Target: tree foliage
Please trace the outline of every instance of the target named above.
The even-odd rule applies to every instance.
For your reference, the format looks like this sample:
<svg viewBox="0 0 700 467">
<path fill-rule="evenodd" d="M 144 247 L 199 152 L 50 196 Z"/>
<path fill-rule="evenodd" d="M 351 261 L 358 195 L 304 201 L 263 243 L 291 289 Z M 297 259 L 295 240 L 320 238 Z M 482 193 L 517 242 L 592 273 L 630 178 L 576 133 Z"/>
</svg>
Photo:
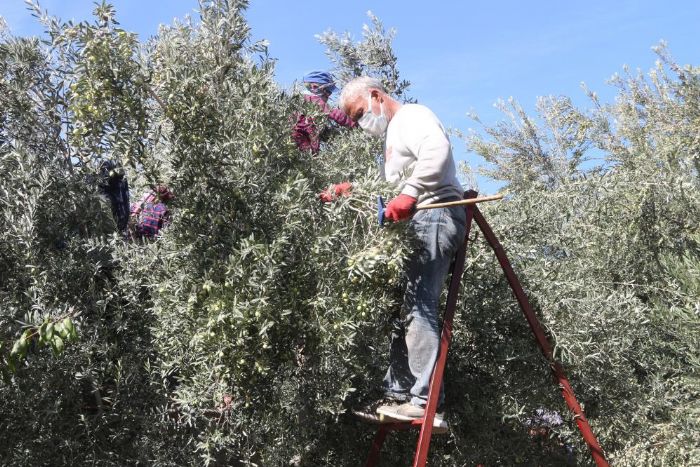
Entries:
<svg viewBox="0 0 700 467">
<path fill-rule="evenodd" d="M 387 362 L 389 322 L 400 306 L 403 262 L 412 245 L 400 226 L 378 228 L 373 200 L 377 194 L 393 195 L 392 188 L 376 178 L 376 158 L 382 143 L 357 131 L 332 127 L 319 155 L 299 151 L 290 139 L 290 127 L 298 111 L 324 118 L 299 96 L 278 87 L 265 42 L 253 42 L 244 15 L 246 1 L 201 1 L 199 20 L 178 20 L 145 43 L 119 27 L 113 7 L 97 4 L 94 20 L 67 24 L 31 6 L 48 31 L 43 41 L 1 33 L 0 50 L 0 300 L 0 363 L 4 377 L 0 392 L 0 459 L 6 465 L 134 465 L 358 465 L 369 446 L 375 429 L 351 418 L 346 411 L 374 399 Z M 698 240 L 698 143 L 700 82 L 697 68 L 677 66 L 662 47 L 658 66 L 648 77 L 627 74 L 614 80 L 620 91 L 616 103 L 604 105 L 591 93 L 592 110 L 577 110 L 568 98 L 541 98 L 537 118 L 528 116 L 516 102 L 502 104 L 509 120 L 469 137 L 468 145 L 492 164 L 492 175 L 508 183 L 509 198 L 483 210 L 505 246 L 611 459 L 621 465 L 686 464 L 698 456 Z M 565 413 L 565 408 L 491 253 L 479 236 L 471 247 L 445 386 L 451 435 L 433 441 L 432 465 L 590 463 L 570 417 L 545 438 L 528 435 L 525 420 L 540 406 Z M 121 164 L 136 187 L 166 182 L 176 194 L 173 223 L 153 242 L 126 242 L 116 233 L 109 206 L 98 194 L 99 166 L 106 159 Z M 320 36 L 342 82 L 364 72 L 380 78 L 398 97 L 406 101 L 409 82 L 400 81 L 392 34 L 372 15 L 360 41 L 328 31 Z M 386 465 L 406 465 L 413 451 L 414 436 L 403 432 L 388 440 L 382 455 Z M 315 195 L 329 183 L 352 180 L 353 195 L 322 206 Z M 605 162 L 590 169 L 590 156 L 603 157 Z"/>
<path fill-rule="evenodd" d="M 615 462 L 628 465 L 651 464 L 685 465 L 698 456 L 698 311 L 697 276 L 700 269 L 697 219 L 700 212 L 697 127 L 700 120 L 698 68 L 677 66 L 663 46 L 656 49 L 660 60 L 646 78 L 643 74 L 616 76 L 610 82 L 619 89 L 615 104 L 603 105 L 591 91 L 592 110 L 577 110 L 568 98 L 550 97 L 538 100 L 539 120 L 528 116 L 515 101 L 503 106 L 510 120 L 485 130 L 486 136 L 472 135 L 468 145 L 492 164 L 492 175 L 507 182 L 509 201 L 488 212 L 496 225 L 503 225 L 506 249 L 512 254 L 556 346 L 556 353 L 570 370 L 594 428 Z M 508 348 L 503 360 L 517 362 L 523 358 Z M 587 157 L 603 158 L 603 163 L 591 169 Z M 513 368 L 506 369 L 508 375 L 518 374 Z M 483 296 L 472 297 L 480 303 Z"/>
</svg>

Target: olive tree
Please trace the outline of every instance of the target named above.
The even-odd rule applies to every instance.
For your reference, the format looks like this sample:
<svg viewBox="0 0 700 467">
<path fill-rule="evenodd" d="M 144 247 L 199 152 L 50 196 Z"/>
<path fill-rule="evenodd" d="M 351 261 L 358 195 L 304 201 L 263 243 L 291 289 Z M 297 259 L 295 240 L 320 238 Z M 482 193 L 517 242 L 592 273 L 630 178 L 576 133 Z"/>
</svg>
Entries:
<svg viewBox="0 0 700 467">
<path fill-rule="evenodd" d="M 5 175 L 0 182 L 1 367 L 5 377 L 0 388 L 0 456 L 3 464 L 206 465 L 358 465 L 376 430 L 350 417 L 347 411 L 379 397 L 377 389 L 387 363 L 389 323 L 402 304 L 402 266 L 412 245 L 403 225 L 376 226 L 375 196 L 396 194 L 376 173 L 382 142 L 356 130 L 333 127 L 317 107 L 276 83 L 274 65 L 265 42 L 253 42 L 245 17 L 246 1 L 200 1 L 200 18 L 175 21 L 146 42 L 119 27 L 113 7 L 97 4 L 94 21 L 62 22 L 32 6 L 47 30 L 44 40 L 0 36 L 0 164 Z M 508 252 L 609 457 L 623 466 L 644 463 L 686 464 L 697 457 L 698 267 L 698 69 L 678 67 L 661 48 L 659 66 L 648 77 L 631 75 L 616 78 L 619 100 L 606 106 L 591 93 L 591 110 L 579 110 L 565 97 L 540 99 L 537 118 L 528 116 L 516 102 L 502 104 L 507 120 L 468 137 L 468 146 L 493 164 L 492 176 L 506 182 L 509 195 L 502 203 L 482 208 Z M 433 441 L 430 463 L 435 465 L 591 463 L 489 249 L 478 235 L 472 239 L 445 384 L 450 434 Z M 105 160 L 120 164 L 138 190 L 163 182 L 175 193 L 172 223 L 153 241 L 125 241 L 116 231 L 107 203 L 98 195 L 99 167 Z M 328 31 L 319 36 L 342 84 L 358 74 L 376 75 L 401 101 L 411 101 L 390 43 L 394 34 L 372 15 L 359 40 Z M 299 150 L 290 138 L 292 124 L 301 111 L 328 129 L 319 155 Z M 385 465 L 406 465 L 412 457 L 415 435 L 401 432 L 387 441 L 382 458 Z M 564 421 L 543 436 L 531 430 L 532 412 L 540 408 L 562 413 Z M 323 205 L 316 195 L 331 184 L 347 180 L 354 184 L 351 195 Z M 603 156 L 606 162 L 591 169 L 585 160 Z"/>
<path fill-rule="evenodd" d="M 655 464 L 686 465 L 698 456 L 698 298 L 697 279 L 700 268 L 697 220 L 699 212 L 697 126 L 700 118 L 698 68 L 677 66 L 663 46 L 656 49 L 660 60 L 648 75 L 628 73 L 614 76 L 610 83 L 619 90 L 615 103 L 604 104 L 589 90 L 591 110 L 579 110 L 565 97 L 539 98 L 536 117 L 528 116 L 516 102 L 500 103 L 508 119 L 468 138 L 468 146 L 491 163 L 490 175 L 506 182 L 507 202 L 486 209 L 517 269 L 555 345 L 555 353 L 569 371 L 573 385 L 602 444 L 612 461 L 621 465 Z M 521 324 L 511 322 L 521 319 L 492 274 L 501 275 L 481 248 L 472 252 L 475 257 L 465 283 L 466 299 L 473 304 L 462 317 L 479 346 L 453 358 L 470 357 L 479 370 L 498 377 L 492 382 L 502 414 L 514 427 L 540 406 L 565 410 L 549 381 L 543 364 Z M 571 420 L 559 429 L 568 442 L 578 439 Z M 585 456 L 585 446 L 577 441 L 579 458 Z M 591 166 L 590 158 L 602 158 L 602 163 Z M 541 375 L 541 385 L 532 375 Z"/>
</svg>

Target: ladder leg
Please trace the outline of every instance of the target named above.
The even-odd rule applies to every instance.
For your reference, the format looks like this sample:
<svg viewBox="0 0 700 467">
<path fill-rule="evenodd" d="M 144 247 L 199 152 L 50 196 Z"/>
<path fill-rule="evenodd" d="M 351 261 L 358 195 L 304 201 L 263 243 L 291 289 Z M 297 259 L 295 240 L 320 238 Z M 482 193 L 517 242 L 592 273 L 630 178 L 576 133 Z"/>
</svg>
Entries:
<svg viewBox="0 0 700 467">
<path fill-rule="evenodd" d="M 424 417 L 419 436 L 413 466 L 422 467 L 426 465 L 428 453 L 432 435 L 433 423 L 443 379 L 444 370 L 446 363 L 447 355 L 452 336 L 452 324 L 454 316 L 463 273 L 467 246 L 473 218 L 473 205 L 468 205 L 467 210 L 465 240 L 457 252 L 453 266 L 442 329 L 439 355 L 434 368 L 429 387 L 428 400 L 425 410 Z M 476 197 L 476 192 L 469 192 L 466 198 Z"/>
<path fill-rule="evenodd" d="M 389 428 L 385 425 L 380 425 L 372 445 L 366 462 L 364 467 L 372 467 L 376 466 L 379 459 L 380 451 L 389 430 Z"/>
<path fill-rule="evenodd" d="M 474 207 L 473 215 L 476 222 L 494 251 L 514 294 L 545 357 L 548 361 L 562 391 L 563 396 L 569 408 L 573 412 L 578 428 L 587 444 L 598 467 L 609 466 L 602 450 L 576 398 L 562 367 L 554 358 L 551 346 L 543 330 L 539 321 L 535 315 L 503 249 L 489 225 L 477 207 Z"/>
</svg>

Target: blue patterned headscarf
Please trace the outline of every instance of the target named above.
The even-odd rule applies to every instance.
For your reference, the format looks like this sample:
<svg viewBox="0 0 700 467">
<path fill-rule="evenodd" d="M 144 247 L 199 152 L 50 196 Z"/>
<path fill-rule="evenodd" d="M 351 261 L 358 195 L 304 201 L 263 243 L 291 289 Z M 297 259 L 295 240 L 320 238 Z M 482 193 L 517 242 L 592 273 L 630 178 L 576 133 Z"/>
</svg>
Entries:
<svg viewBox="0 0 700 467">
<path fill-rule="evenodd" d="M 308 73 L 303 77 L 302 81 L 305 83 L 314 83 L 318 85 L 317 89 L 323 90 L 331 94 L 337 89 L 333 76 L 329 73 L 324 71 L 313 71 Z"/>
</svg>

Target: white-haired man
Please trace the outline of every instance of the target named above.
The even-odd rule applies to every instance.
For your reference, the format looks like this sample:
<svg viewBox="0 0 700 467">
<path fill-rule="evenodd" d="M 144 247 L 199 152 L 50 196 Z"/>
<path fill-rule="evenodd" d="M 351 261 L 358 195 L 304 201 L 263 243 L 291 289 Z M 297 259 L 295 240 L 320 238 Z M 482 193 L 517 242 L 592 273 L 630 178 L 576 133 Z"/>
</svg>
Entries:
<svg viewBox="0 0 700 467">
<path fill-rule="evenodd" d="M 439 352 L 439 328 L 438 309 L 440 294 L 454 254 L 465 239 L 466 212 L 463 206 L 415 211 L 417 206 L 462 199 L 463 191 L 456 175 L 456 169 L 448 136 L 442 124 L 431 110 L 420 104 L 403 104 L 392 98 L 379 80 L 369 77 L 359 77 L 351 81 L 343 88 L 340 98 L 340 108 L 365 131 L 373 136 L 385 138 L 385 158 L 384 172 L 386 179 L 400 188 L 400 194 L 390 201 L 386 207 L 385 218 L 395 222 L 410 220 L 409 228 L 418 240 L 417 248 L 410 260 L 406 271 L 407 287 L 405 292 L 402 319 L 397 322 L 392 337 L 389 368 L 383 382 L 383 388 L 386 396 L 401 403 L 380 406 L 377 411 L 383 421 L 410 420 L 423 417 L 431 375 Z M 436 429 L 446 429 L 446 423 L 439 413 L 435 420 Z M 440 404 L 443 398 L 441 387 Z"/>
</svg>

